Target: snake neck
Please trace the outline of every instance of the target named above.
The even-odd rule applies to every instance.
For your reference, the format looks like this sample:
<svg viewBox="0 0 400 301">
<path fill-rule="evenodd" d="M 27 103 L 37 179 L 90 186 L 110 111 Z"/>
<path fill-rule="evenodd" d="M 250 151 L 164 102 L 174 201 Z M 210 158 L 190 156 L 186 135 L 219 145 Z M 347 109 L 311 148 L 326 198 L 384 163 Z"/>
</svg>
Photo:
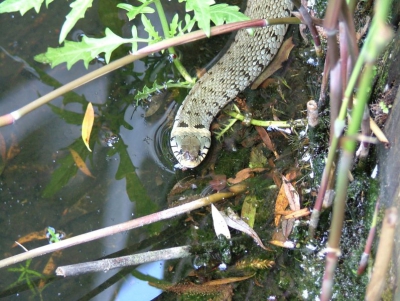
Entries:
<svg viewBox="0 0 400 301">
<path fill-rule="evenodd" d="M 182 137 L 177 136 L 183 131 L 187 133 L 195 133 L 194 129 L 208 131 L 212 121 L 222 108 L 253 82 L 271 61 L 280 47 L 287 29 L 287 25 L 277 25 L 253 30 L 253 36 L 245 30 L 239 30 L 232 44 L 223 57 L 203 76 L 197 82 L 187 96 L 179 109 L 175 119 L 171 135 L 171 144 L 174 154 L 197 153 L 193 150 L 183 149 L 176 140 L 182 141 Z M 249 17 L 256 19 L 267 19 L 288 17 L 293 3 L 289 0 L 249 0 L 245 13 Z M 193 164 L 185 161 L 181 155 L 177 160 L 185 167 L 192 168 Z M 195 160 L 199 164 L 207 152 L 200 149 L 196 152 L 203 155 Z M 196 136 L 195 145 L 201 145 L 202 136 Z"/>
</svg>

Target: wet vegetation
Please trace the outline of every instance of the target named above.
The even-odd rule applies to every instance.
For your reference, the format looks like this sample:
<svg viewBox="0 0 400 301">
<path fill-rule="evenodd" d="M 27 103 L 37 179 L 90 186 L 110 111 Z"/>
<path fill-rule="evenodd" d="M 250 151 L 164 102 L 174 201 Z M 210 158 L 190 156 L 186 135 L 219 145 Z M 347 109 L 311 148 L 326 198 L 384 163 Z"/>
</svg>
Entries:
<svg viewBox="0 0 400 301">
<path fill-rule="evenodd" d="M 213 147 L 204 163 L 195 170 L 176 170 L 168 142 L 168 130 L 176 110 L 171 103 L 181 103 L 191 85 L 190 72 L 214 55 L 214 48 L 223 43 L 217 38 L 186 45 L 144 58 L 111 74 L 105 95 L 98 86 L 93 93 L 68 92 L 62 99 L 49 104 L 45 112 L 51 118 L 43 122 L 28 120 L 23 127 L 5 127 L 1 134 L 0 200 L 4 200 L 1 205 L 0 220 L 4 229 L 13 229 L 1 233 L 0 251 L 4 259 L 20 253 L 22 249 L 10 248 L 14 240 L 31 250 L 43 245 L 50 239 L 57 245 L 58 233 L 65 233 L 67 238 L 139 217 L 182 205 L 220 191 L 227 191 L 238 182 L 246 185 L 246 193 L 235 193 L 214 205 L 223 213 L 230 207 L 250 229 L 230 226 L 231 239 L 213 232 L 216 222 L 209 206 L 187 212 L 180 217 L 116 234 L 119 238 L 106 239 L 26 261 L 5 269 L 0 279 L 2 286 L 0 297 L 14 300 L 18 295 L 37 300 L 46 300 L 57 295 L 63 300 L 88 299 L 103 294 L 112 286 L 115 294 L 129 274 L 165 291 L 155 300 L 314 300 L 319 297 L 323 300 L 364 300 L 374 258 L 370 258 L 366 273 L 358 276 L 357 271 L 372 223 L 379 192 L 379 182 L 370 176 L 376 164 L 376 151 L 372 146 L 367 157 L 354 159 L 347 142 L 355 138 L 351 135 L 338 137 L 341 150 L 335 152 L 332 175 L 326 191 L 345 192 L 343 226 L 340 231 L 340 247 L 326 246 L 331 233 L 337 231 L 331 226 L 338 210 L 328 206 L 320 210 L 319 222 L 312 232 L 309 227 L 309 210 L 313 208 L 319 193 L 333 142 L 331 114 L 333 91 L 324 93 L 322 76 L 326 62 L 312 43 L 309 31 L 305 31 L 308 41 L 301 36 L 298 25 L 292 25 L 288 32 L 295 46 L 281 68 L 257 90 L 247 89 L 234 101 L 241 113 L 255 120 L 278 120 L 299 123 L 288 131 L 284 128 L 269 128 L 264 132 L 240 122 L 231 122 L 235 108 L 228 105 L 211 126 L 214 134 L 230 126 L 221 139 L 213 141 Z M 150 276 L 133 268 L 125 268 L 98 280 L 94 274 L 62 279 L 53 275 L 57 266 L 110 258 L 186 245 L 190 247 L 191 257 L 167 261 L 163 278 Z M 13 84 L 21 79 L 20 74 L 38 75 L 40 82 L 54 89 L 64 85 L 43 66 L 32 61 L 32 54 L 20 53 L 14 48 L 1 54 L 20 67 Z M 81 57 L 94 70 L 115 57 L 122 57 L 130 48 L 123 46 L 115 50 L 100 48 L 94 58 Z M 93 103 L 95 116 L 89 144 L 94 151 L 89 153 L 80 136 L 80 129 L 88 102 Z M 331 103 L 320 106 L 318 126 L 307 126 L 306 103 L 312 99 L 320 99 L 323 93 Z M 356 31 L 361 32 L 368 16 L 372 16 L 372 8 L 369 3 L 359 3 L 356 8 Z M 383 114 L 391 108 L 392 102 L 371 104 L 379 124 L 385 122 Z M 53 59 L 48 51 L 35 59 L 53 65 L 60 55 L 72 67 L 62 47 Z M 102 28 L 91 28 L 82 42 L 103 38 Z M 101 15 L 98 22 L 109 24 L 104 2 L 93 5 Z M 323 18 L 328 3 L 319 1 L 314 9 L 318 17 Z M 136 21 L 126 20 L 111 30 L 119 34 L 123 26 L 138 26 Z M 330 36 L 328 31 L 321 32 L 322 50 L 327 51 Z M 342 161 L 346 152 L 351 154 L 351 167 L 343 173 Z M 283 215 L 295 212 L 306 209 L 301 217 L 284 219 Z M 329 274 L 327 255 L 338 262 L 333 266 L 334 276 Z M 154 29 L 150 33 L 151 41 L 140 41 L 152 44 L 159 40 Z M 326 288 L 322 278 L 334 277 L 333 286 Z M 1 102 L 6 102 L 7 87 L 1 87 Z M 385 71 L 380 71 L 377 82 L 386 83 Z M 388 287 L 384 298 L 390 300 L 392 286 Z M 90 28 L 87 14 L 81 26 Z M 180 26 L 180 30 L 192 22 L 187 18 Z M 351 180 L 346 185 L 336 184 L 344 178 Z M 266 252 L 257 242 L 257 238 L 270 250 Z M 183 18 L 183 7 L 177 6 L 178 15 Z M 361 34 L 359 44 L 367 43 L 365 35 Z M 0 70 L 13 69 L 2 62 Z M 59 10 L 65 16 L 66 7 L 60 5 Z M 197 56 L 198 49 L 204 50 L 205 56 Z M 112 7 L 114 18 L 121 12 Z M 44 228 L 54 230 L 47 237 Z M 378 222 L 385 218 L 381 209 Z M 331 82 L 337 83 L 331 69 Z M 55 14 L 50 4 L 48 15 Z M 34 130 L 28 130 L 32 123 L 37 125 Z M 373 65 L 368 60 L 365 69 Z M 27 62 L 18 60 L 21 55 Z M 38 27 L 43 26 L 37 18 Z"/>
</svg>

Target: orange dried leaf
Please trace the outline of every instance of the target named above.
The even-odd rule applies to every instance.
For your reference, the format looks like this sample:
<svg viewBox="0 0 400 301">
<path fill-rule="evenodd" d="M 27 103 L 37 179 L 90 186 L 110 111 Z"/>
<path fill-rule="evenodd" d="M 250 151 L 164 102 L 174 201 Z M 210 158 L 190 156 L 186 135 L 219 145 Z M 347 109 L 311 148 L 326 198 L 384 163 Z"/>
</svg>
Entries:
<svg viewBox="0 0 400 301">
<path fill-rule="evenodd" d="M 84 174 L 93 178 L 95 178 L 91 173 L 87 166 L 83 160 L 80 156 L 75 150 L 71 149 L 69 149 L 74 160 L 74 161 L 77 166 Z"/>
<path fill-rule="evenodd" d="M 307 209 L 309 208 L 303 208 L 303 209 L 296 211 L 294 211 L 284 215 L 284 219 L 300 218 L 301 217 L 306 216 L 311 214 L 311 212 Z"/>
<path fill-rule="evenodd" d="M 28 234 L 18 239 L 17 242 L 22 245 L 22 244 L 33 241 L 42 240 L 47 239 L 46 234 L 44 230 L 40 231 L 35 231 Z M 19 244 L 15 243 L 12 246 L 13 248 L 17 246 Z"/>
<path fill-rule="evenodd" d="M 291 249 L 293 249 L 297 246 L 291 241 L 286 241 L 282 242 L 282 241 L 273 240 L 268 242 L 270 243 L 270 244 L 281 247 Z"/>
<path fill-rule="evenodd" d="M 230 184 L 237 184 L 243 181 L 248 178 L 252 177 L 254 172 L 261 172 L 266 170 L 266 168 L 247 168 L 240 171 L 236 174 L 235 179 L 231 178 L 227 179 Z"/>
<path fill-rule="evenodd" d="M 60 250 L 53 252 L 47 263 L 44 268 L 42 272 L 42 274 L 48 277 L 53 275 L 55 270 L 56 270 L 56 264 L 55 260 L 56 258 L 60 258 L 62 254 L 62 251 Z M 44 288 L 44 287 L 46 283 L 46 279 L 41 279 L 38 286 L 40 288 Z"/>
<path fill-rule="evenodd" d="M 284 187 L 285 186 L 281 185 L 278 195 L 276 199 L 275 206 L 275 212 L 277 212 L 284 211 L 289 204 L 289 202 L 285 193 Z M 278 227 L 280 222 L 281 216 L 282 215 L 278 214 L 275 217 L 275 226 Z"/>
<path fill-rule="evenodd" d="M 91 133 L 94 121 L 94 110 L 92 104 L 89 102 L 86 110 L 84 118 L 82 124 L 82 138 L 88 150 L 91 151 L 90 147 L 89 146 L 90 135 Z"/>
</svg>

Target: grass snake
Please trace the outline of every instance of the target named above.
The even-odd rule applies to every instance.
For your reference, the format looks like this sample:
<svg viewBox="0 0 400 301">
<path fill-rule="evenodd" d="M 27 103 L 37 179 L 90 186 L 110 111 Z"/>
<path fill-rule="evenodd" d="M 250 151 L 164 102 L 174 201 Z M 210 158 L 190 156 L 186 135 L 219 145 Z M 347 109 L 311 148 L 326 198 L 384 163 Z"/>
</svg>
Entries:
<svg viewBox="0 0 400 301">
<path fill-rule="evenodd" d="M 172 151 L 179 163 L 181 168 L 193 168 L 199 165 L 206 156 L 211 145 L 211 134 L 209 130 L 212 121 L 222 108 L 253 82 L 271 61 L 280 48 L 288 25 L 276 25 L 254 29 L 254 34 L 250 36 L 246 30 L 240 30 L 236 35 L 230 47 L 222 58 L 204 75 L 198 80 L 185 99 L 177 112 L 171 133 L 170 142 Z M 267 19 L 288 17 L 293 3 L 289 0 L 249 0 L 244 14 L 254 19 Z"/>
</svg>

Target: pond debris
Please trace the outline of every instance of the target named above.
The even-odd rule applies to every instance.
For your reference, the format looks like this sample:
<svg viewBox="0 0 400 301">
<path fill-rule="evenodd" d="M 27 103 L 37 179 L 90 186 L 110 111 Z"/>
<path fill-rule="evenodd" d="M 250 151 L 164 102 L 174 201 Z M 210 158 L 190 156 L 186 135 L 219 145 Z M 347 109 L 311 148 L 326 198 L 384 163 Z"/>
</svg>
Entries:
<svg viewBox="0 0 400 301">
<path fill-rule="evenodd" d="M 230 208 L 228 207 L 225 214 L 225 212 L 220 211 L 221 214 L 224 218 L 227 225 L 232 228 L 242 232 L 248 235 L 253 238 L 258 245 L 262 248 L 267 251 L 272 251 L 272 250 L 264 246 L 264 245 L 256 232 L 243 220 Z"/>
<path fill-rule="evenodd" d="M 86 175 L 90 177 L 95 178 L 91 173 L 89 169 L 81 157 L 76 151 L 71 148 L 69 148 L 69 150 L 72 156 L 75 163 L 80 170 Z"/>
<path fill-rule="evenodd" d="M 87 106 L 85 114 L 82 123 L 81 135 L 84 143 L 87 148 L 91 153 L 92 151 L 89 145 L 90 141 L 90 137 L 93 126 L 94 120 L 94 111 L 93 106 L 91 102 L 89 102 Z"/>
<path fill-rule="evenodd" d="M 162 290 L 172 292 L 181 295 L 197 295 L 204 296 L 209 295 L 213 296 L 213 300 L 231 300 L 233 295 L 233 289 L 230 284 L 220 285 L 209 285 L 206 283 L 199 285 L 191 282 L 187 282 L 175 284 L 171 285 L 172 284 L 164 284 L 149 282 L 149 285 L 153 286 Z"/>
</svg>

